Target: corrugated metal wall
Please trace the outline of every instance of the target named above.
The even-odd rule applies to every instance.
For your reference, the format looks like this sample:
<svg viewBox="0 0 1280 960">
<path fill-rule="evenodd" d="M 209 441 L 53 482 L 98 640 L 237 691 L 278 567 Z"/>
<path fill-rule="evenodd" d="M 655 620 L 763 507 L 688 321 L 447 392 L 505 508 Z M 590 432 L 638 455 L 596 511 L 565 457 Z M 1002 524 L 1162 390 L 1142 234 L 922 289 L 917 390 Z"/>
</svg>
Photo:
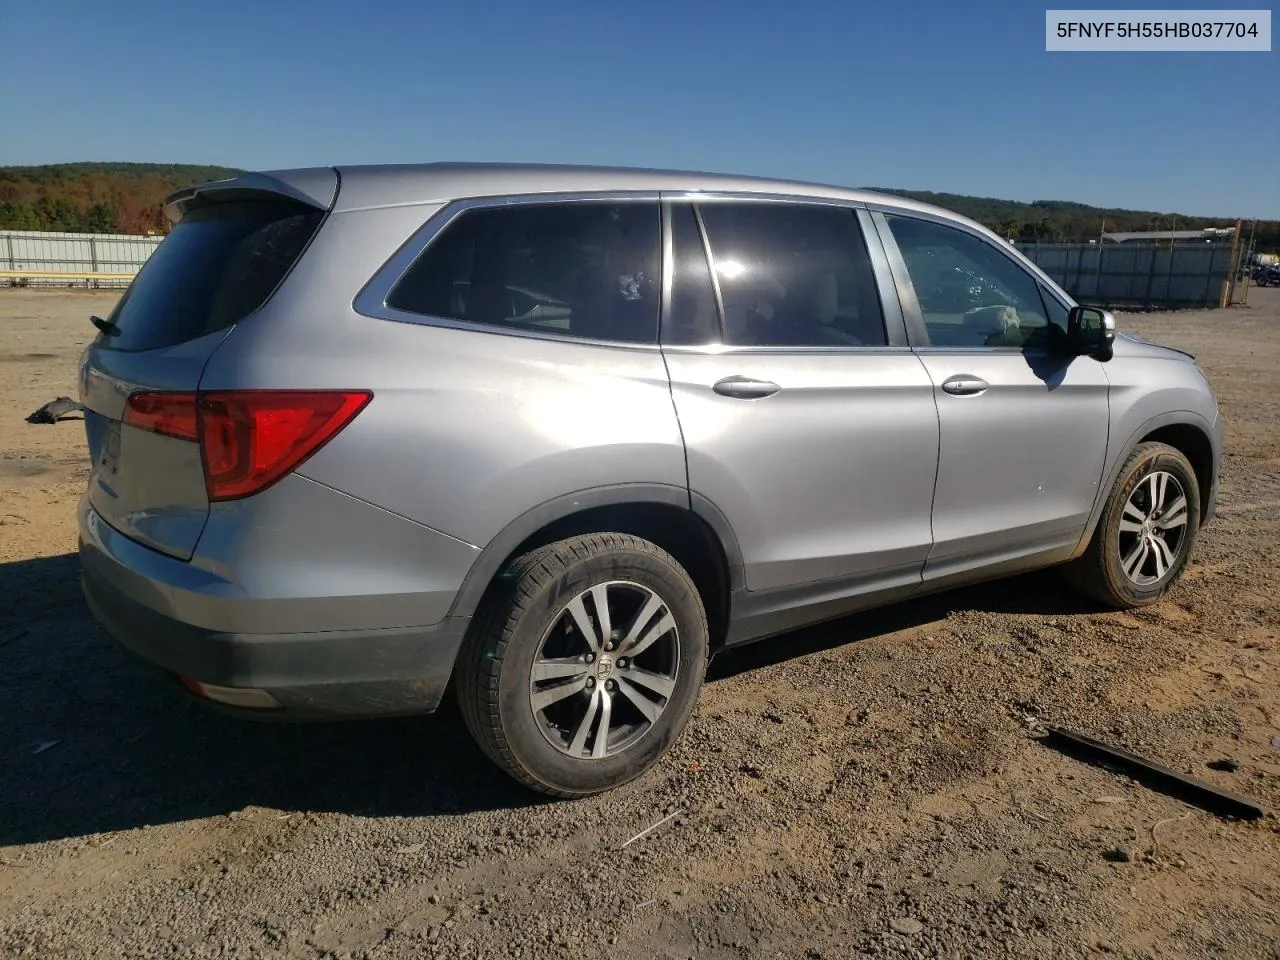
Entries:
<svg viewBox="0 0 1280 960">
<path fill-rule="evenodd" d="M 1049 243 L 1018 245 L 1018 249 L 1036 263 L 1078 301 L 1102 306 L 1162 308 L 1187 307 L 1218 307 L 1238 254 L 1231 242 L 1201 241 L 1154 242 L 1129 241 L 1124 243 Z"/>
<path fill-rule="evenodd" d="M 1217 307 L 1233 267 L 1232 243 L 1195 241 L 1152 243 L 1133 241 L 1121 244 L 1071 243 L 1018 244 L 1019 248 L 1078 300 L 1106 306 L 1179 307 Z M 37 286 L 80 285 L 123 288 L 151 254 L 164 237 L 46 232 L 0 231 L 0 283 Z"/>
<path fill-rule="evenodd" d="M 23 231 L 0 231 L 0 274 L 7 282 L 25 285 L 43 285 L 90 284 L 100 286 L 125 286 L 164 238 L 160 236 L 146 236 Z M 56 274 L 65 276 L 38 276 L 41 274 Z"/>
</svg>

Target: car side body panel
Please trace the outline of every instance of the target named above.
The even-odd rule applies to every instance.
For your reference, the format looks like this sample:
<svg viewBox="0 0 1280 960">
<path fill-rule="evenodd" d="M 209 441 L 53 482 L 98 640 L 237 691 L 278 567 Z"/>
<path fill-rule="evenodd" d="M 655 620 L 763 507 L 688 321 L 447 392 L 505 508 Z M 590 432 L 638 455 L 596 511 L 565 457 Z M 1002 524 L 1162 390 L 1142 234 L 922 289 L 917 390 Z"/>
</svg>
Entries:
<svg viewBox="0 0 1280 960">
<path fill-rule="evenodd" d="M 714 504 L 728 518 L 743 554 L 746 589 L 760 591 L 838 579 L 917 578 L 930 548 L 929 506 L 932 501 L 938 442 L 936 415 L 927 374 L 910 351 L 889 348 L 842 354 L 780 354 L 720 355 L 668 350 L 673 390 L 688 453 L 690 490 Z M 779 393 L 759 401 L 719 397 L 711 388 L 716 381 L 736 374 L 777 382 Z"/>
<path fill-rule="evenodd" d="M 369 354 L 367 364 L 378 368 L 376 397 L 355 422 L 300 469 L 301 474 L 483 547 L 513 518 L 567 492 L 627 483 L 685 487 L 684 451 L 661 355 L 658 351 L 576 343 L 553 343 L 369 319 L 391 329 L 377 339 L 388 355 Z M 432 356 L 431 373 L 418 369 L 414 357 Z M 349 356 L 346 369 L 359 371 L 360 360 Z M 394 461 L 384 459 L 388 448 L 399 452 Z M 380 470 L 368 470 L 369 462 L 381 462 Z"/>
<path fill-rule="evenodd" d="M 684 449 L 659 348 L 510 335 L 433 323 L 424 317 L 407 323 L 358 313 L 352 304 L 364 285 L 440 207 L 431 205 L 333 213 L 310 253 L 258 321 L 236 328 L 210 363 L 202 385 L 209 389 L 237 389 L 288 383 L 296 388 L 343 388 L 373 384 L 374 399 L 349 426 L 298 470 L 302 475 L 476 546 L 486 546 L 511 519 L 567 492 L 628 483 L 686 487 Z"/>
<path fill-rule="evenodd" d="M 1108 436 L 1108 381 L 1104 365 L 1090 358 L 1029 357 L 1017 352 L 991 351 L 924 351 L 921 356 L 934 381 L 942 431 L 938 484 L 933 506 L 934 543 L 924 575 L 926 580 L 961 572 L 966 567 L 983 567 L 1012 554 L 1046 552 L 1075 544 L 1089 517 L 1103 472 Z M 981 396 L 951 396 L 941 388 L 945 379 L 958 374 L 977 376 L 991 385 Z"/>
<path fill-rule="evenodd" d="M 996 253 L 1002 270 L 1026 281 L 1028 289 L 1043 288 L 1041 296 L 1053 298 L 1061 292 L 1012 247 L 984 228 L 878 204 L 872 215 L 890 264 L 911 343 L 931 376 L 939 417 L 941 438 L 936 489 L 932 507 L 933 545 L 922 577 L 927 586 L 952 585 L 1053 563 L 1069 556 L 1086 524 L 1095 501 L 1107 451 L 1109 418 L 1109 380 L 1104 364 L 1089 356 L 1068 356 L 1042 347 L 950 346 L 933 344 L 913 277 L 885 214 L 896 214 L 927 225 L 941 243 L 949 235 Z M 955 393 L 948 389 L 954 380 L 962 383 Z"/>
<path fill-rule="evenodd" d="M 1105 506 L 1105 502 L 1128 455 L 1145 438 L 1163 427 L 1192 426 L 1203 434 L 1211 452 L 1210 489 L 1200 491 L 1202 503 L 1202 523 L 1211 519 L 1216 505 L 1216 486 L 1223 450 L 1223 429 L 1216 400 L 1204 373 L 1187 355 L 1173 349 L 1118 335 L 1114 345 L 1114 357 L 1105 365 L 1111 382 L 1109 442 L 1106 461 L 1094 506 L 1077 548 L 1077 553 L 1085 549 Z"/>
</svg>

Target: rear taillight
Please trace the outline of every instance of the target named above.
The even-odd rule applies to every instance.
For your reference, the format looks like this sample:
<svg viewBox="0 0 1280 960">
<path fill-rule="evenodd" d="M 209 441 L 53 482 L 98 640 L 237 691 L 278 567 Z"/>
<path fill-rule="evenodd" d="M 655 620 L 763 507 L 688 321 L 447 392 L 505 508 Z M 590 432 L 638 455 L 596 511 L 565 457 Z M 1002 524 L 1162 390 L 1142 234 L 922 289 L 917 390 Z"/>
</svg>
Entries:
<svg viewBox="0 0 1280 960">
<path fill-rule="evenodd" d="M 346 426 L 371 398 L 369 392 L 290 391 L 242 391 L 199 394 L 200 444 L 210 500 L 236 499 L 258 493 L 294 469 Z"/>
<path fill-rule="evenodd" d="M 372 398 L 368 391 L 292 391 L 250 390 L 191 393 L 134 393 L 129 399 L 124 419 L 126 425 L 200 443 L 207 492 L 211 501 L 237 499 L 259 493 L 299 466 L 346 426 Z"/>
<path fill-rule="evenodd" d="M 135 393 L 129 397 L 124 418 L 126 424 L 152 432 L 191 441 L 198 441 L 196 397 L 195 393 Z"/>
</svg>

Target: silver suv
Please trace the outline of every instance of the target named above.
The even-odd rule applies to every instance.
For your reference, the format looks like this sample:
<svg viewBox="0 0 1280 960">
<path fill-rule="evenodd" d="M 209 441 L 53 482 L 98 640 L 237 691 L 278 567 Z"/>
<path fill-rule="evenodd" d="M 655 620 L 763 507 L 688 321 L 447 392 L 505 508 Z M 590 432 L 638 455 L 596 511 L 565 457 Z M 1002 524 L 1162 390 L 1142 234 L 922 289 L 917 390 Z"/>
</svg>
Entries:
<svg viewBox="0 0 1280 960">
<path fill-rule="evenodd" d="M 85 350 L 81 386 L 93 472 L 80 511 L 82 575 L 89 604 L 112 635 L 200 697 L 250 716 L 316 718 L 434 711 L 452 683 L 468 726 L 487 755 L 527 786 L 557 796 L 583 795 L 622 784 L 652 766 L 687 724 L 710 656 L 728 647 L 954 585 L 1062 564 L 1070 582 L 1103 604 L 1124 607 L 1154 602 L 1178 579 L 1214 503 L 1223 435 L 1213 392 L 1188 355 L 1116 333 L 1109 313 L 1079 305 L 1005 241 L 956 214 L 894 197 L 790 182 L 643 170 L 493 165 L 430 165 L 280 171 L 205 184 L 169 198 L 172 229 Z"/>
</svg>

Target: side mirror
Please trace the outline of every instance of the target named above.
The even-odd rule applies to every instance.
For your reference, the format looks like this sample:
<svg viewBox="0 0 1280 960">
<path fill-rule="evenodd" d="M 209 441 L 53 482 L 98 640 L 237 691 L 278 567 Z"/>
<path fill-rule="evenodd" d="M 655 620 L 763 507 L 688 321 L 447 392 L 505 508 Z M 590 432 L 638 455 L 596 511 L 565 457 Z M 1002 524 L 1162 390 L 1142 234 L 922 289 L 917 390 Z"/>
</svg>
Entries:
<svg viewBox="0 0 1280 960">
<path fill-rule="evenodd" d="M 1076 306 L 1070 310 L 1068 318 L 1068 341 L 1071 351 L 1077 355 L 1087 355 L 1104 362 L 1111 359 L 1116 329 L 1115 319 L 1109 311 L 1094 307 Z"/>
</svg>

